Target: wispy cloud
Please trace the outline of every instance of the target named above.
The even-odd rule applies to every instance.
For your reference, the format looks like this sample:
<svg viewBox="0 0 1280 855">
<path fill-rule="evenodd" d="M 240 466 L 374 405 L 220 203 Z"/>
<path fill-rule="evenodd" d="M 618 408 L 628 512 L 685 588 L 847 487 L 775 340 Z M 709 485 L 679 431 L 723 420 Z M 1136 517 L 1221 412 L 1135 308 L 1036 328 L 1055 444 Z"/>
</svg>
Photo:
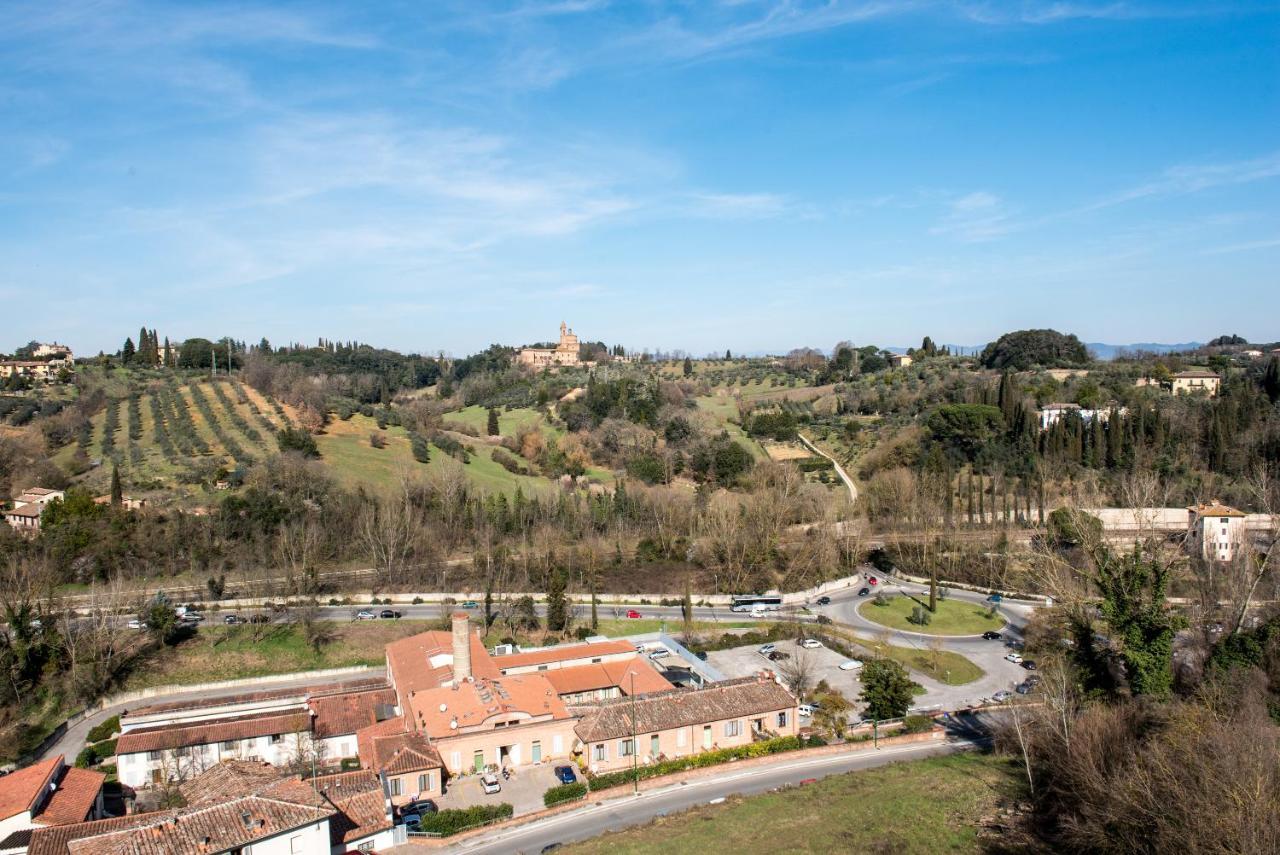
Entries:
<svg viewBox="0 0 1280 855">
<path fill-rule="evenodd" d="M 1107 196 L 1079 208 L 1073 209 L 1071 213 L 1087 212 L 1141 200 L 1187 195 L 1219 187 L 1248 184 L 1280 177 L 1280 150 L 1258 158 L 1217 163 L 1176 165 L 1168 168 L 1156 178 Z"/>
<path fill-rule="evenodd" d="M 948 211 L 941 222 L 930 230 L 932 234 L 950 236 L 965 242 L 981 242 L 990 241 L 1004 236 L 1016 228 L 1012 210 L 999 196 L 985 191 L 976 191 L 951 200 L 948 206 Z"/>
<path fill-rule="evenodd" d="M 687 203 L 682 209 L 688 215 L 713 219 L 758 219 L 778 216 L 788 209 L 789 205 L 784 197 L 769 193 L 721 193 L 696 192 L 686 195 Z"/>
<path fill-rule="evenodd" d="M 1265 239 L 1243 242 L 1207 249 L 1201 254 L 1208 255 L 1219 255 L 1253 251 L 1280 247 L 1280 237 Z"/>
</svg>

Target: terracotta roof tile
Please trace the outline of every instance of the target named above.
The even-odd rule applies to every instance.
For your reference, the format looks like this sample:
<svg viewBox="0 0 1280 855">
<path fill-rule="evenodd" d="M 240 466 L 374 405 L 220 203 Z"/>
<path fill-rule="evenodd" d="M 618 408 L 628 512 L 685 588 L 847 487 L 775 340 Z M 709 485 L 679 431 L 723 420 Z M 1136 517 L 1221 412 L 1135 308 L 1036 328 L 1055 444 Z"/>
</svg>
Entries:
<svg viewBox="0 0 1280 855">
<path fill-rule="evenodd" d="M 181 725 L 170 725 L 133 729 L 121 735 L 117 743 L 117 755 L 168 749 L 279 734 L 286 734 L 309 730 L 311 716 L 308 712 L 272 713 L 243 716 L 232 719 L 210 720 Z"/>
<path fill-rule="evenodd" d="M 314 778 L 313 782 L 319 790 L 338 810 L 338 815 L 330 820 L 331 845 L 336 846 L 391 828 L 393 824 L 388 801 L 377 773 L 369 770 L 361 770 Z"/>
<path fill-rule="evenodd" d="M 750 677 L 713 684 L 703 689 L 671 691 L 574 707 L 573 711 L 584 716 L 574 730 L 584 743 L 629 736 L 634 732 L 642 734 L 745 716 L 795 708 L 798 702 L 787 690 L 772 680 Z M 632 723 L 633 709 L 636 721 Z"/>
<path fill-rule="evenodd" d="M 371 691 L 346 693 L 314 698 L 308 704 L 315 713 L 313 728 L 316 736 L 322 738 L 353 733 L 378 721 L 377 714 L 379 707 L 393 707 L 397 701 L 396 691 L 390 687 Z"/>
<path fill-rule="evenodd" d="M 71 767 L 64 769 L 56 790 L 39 814 L 35 818 L 35 822 L 44 825 L 58 825 L 76 823 L 85 821 L 96 802 L 106 778 L 105 774 L 87 769 Z"/>
<path fill-rule="evenodd" d="M 626 660 L 553 669 L 538 674 L 546 679 L 560 695 L 617 687 L 626 695 L 632 694 L 632 673 L 635 677 L 634 693 L 639 694 L 669 690 L 672 686 L 645 658 L 637 656 L 630 660 Z"/>
<path fill-rule="evenodd" d="M 424 735 L 407 731 L 407 723 L 404 717 L 395 717 L 365 728 L 357 733 L 358 750 L 362 765 L 379 772 L 400 773 L 439 768 L 443 766 L 439 753 Z"/>
<path fill-rule="evenodd" d="M 478 726 L 493 718 L 519 718 L 525 716 L 535 718 L 564 719 L 570 716 L 551 683 L 542 672 L 507 676 L 497 679 L 478 679 L 453 686 L 415 692 L 409 698 L 406 712 L 412 716 L 411 725 L 439 739 L 465 729 Z"/>
<path fill-rule="evenodd" d="M 16 815 L 32 808 L 38 796 L 44 792 L 63 762 L 61 756 L 55 756 L 46 760 L 18 770 L 0 778 L 0 820 Z"/>
<path fill-rule="evenodd" d="M 597 642 L 556 646 L 495 657 L 494 662 L 498 669 L 504 672 L 512 668 L 571 661 L 577 659 L 589 659 L 595 657 L 636 652 L 636 647 L 634 643 L 624 640 L 609 640 Z"/>
<path fill-rule="evenodd" d="M 452 658 L 452 634 L 446 631 L 428 631 L 393 642 L 386 647 L 390 678 L 398 691 L 402 703 L 409 693 L 438 687 L 453 679 Z M 500 675 L 478 633 L 470 633 L 472 675 L 479 677 L 495 677 Z M 430 661 L 434 658 L 440 663 L 433 666 Z"/>
</svg>

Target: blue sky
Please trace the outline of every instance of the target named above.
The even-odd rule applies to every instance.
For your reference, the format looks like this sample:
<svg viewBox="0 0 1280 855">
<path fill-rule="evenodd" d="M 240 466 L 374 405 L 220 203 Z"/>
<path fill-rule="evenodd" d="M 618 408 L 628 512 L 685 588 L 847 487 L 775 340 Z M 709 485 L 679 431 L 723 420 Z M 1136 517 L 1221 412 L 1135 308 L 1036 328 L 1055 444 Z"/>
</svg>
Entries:
<svg viewBox="0 0 1280 855">
<path fill-rule="evenodd" d="M 311 341 L 320 336 L 452 354 L 551 337 L 563 317 L 586 339 L 695 352 L 861 344 L 982 343 L 1011 328 L 1052 326 L 1096 342 L 1183 341 L 1234 331 L 1256 340 L 1280 338 L 1280 6 L 1273 2 L 944 2 L 686 2 L 581 0 L 343 3 L 0 2 L 0 300 L 0 351 L 36 338 L 65 340 L 81 351 L 113 350 L 144 322 L 176 340 L 196 334 Z"/>
</svg>

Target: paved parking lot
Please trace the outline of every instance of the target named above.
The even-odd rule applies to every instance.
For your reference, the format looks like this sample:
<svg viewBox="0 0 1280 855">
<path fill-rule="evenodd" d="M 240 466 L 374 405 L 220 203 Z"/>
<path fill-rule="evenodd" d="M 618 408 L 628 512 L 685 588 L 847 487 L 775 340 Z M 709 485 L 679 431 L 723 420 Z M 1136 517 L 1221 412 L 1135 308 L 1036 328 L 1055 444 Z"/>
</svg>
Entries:
<svg viewBox="0 0 1280 855">
<path fill-rule="evenodd" d="M 777 650 L 792 656 L 791 660 L 774 662 L 759 653 L 759 645 L 708 652 L 708 661 L 730 678 L 750 676 L 765 668 L 771 668 L 785 677 L 786 673 L 785 666 L 798 660 L 805 661 L 810 673 L 810 687 L 824 679 L 832 687 L 843 693 L 848 700 L 855 703 L 862 689 L 858 671 L 841 671 L 838 666 L 847 660 L 843 655 L 825 647 L 810 649 L 801 649 L 795 641 L 780 641 L 775 643 Z"/>
<path fill-rule="evenodd" d="M 522 766 L 507 781 L 498 776 L 502 789 L 500 793 L 489 795 L 482 793 L 479 775 L 469 775 L 451 779 L 446 793 L 437 801 L 440 809 L 468 807 L 479 804 L 498 804 L 504 802 L 512 804 L 515 816 L 544 809 L 543 796 L 546 790 L 559 783 L 554 774 L 554 764 L 544 764 L 539 766 Z"/>
</svg>

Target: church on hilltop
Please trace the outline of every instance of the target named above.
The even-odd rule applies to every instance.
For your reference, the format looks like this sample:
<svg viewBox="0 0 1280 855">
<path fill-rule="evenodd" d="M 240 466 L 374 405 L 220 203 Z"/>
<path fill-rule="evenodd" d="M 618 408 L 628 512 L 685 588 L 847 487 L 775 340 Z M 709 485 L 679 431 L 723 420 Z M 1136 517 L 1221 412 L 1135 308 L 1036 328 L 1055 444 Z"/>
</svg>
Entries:
<svg viewBox="0 0 1280 855">
<path fill-rule="evenodd" d="M 554 348 L 523 348 L 518 355 L 518 364 L 535 368 L 562 367 L 560 366 L 575 367 L 582 365 L 578 336 L 562 320 L 558 345 Z"/>
</svg>

